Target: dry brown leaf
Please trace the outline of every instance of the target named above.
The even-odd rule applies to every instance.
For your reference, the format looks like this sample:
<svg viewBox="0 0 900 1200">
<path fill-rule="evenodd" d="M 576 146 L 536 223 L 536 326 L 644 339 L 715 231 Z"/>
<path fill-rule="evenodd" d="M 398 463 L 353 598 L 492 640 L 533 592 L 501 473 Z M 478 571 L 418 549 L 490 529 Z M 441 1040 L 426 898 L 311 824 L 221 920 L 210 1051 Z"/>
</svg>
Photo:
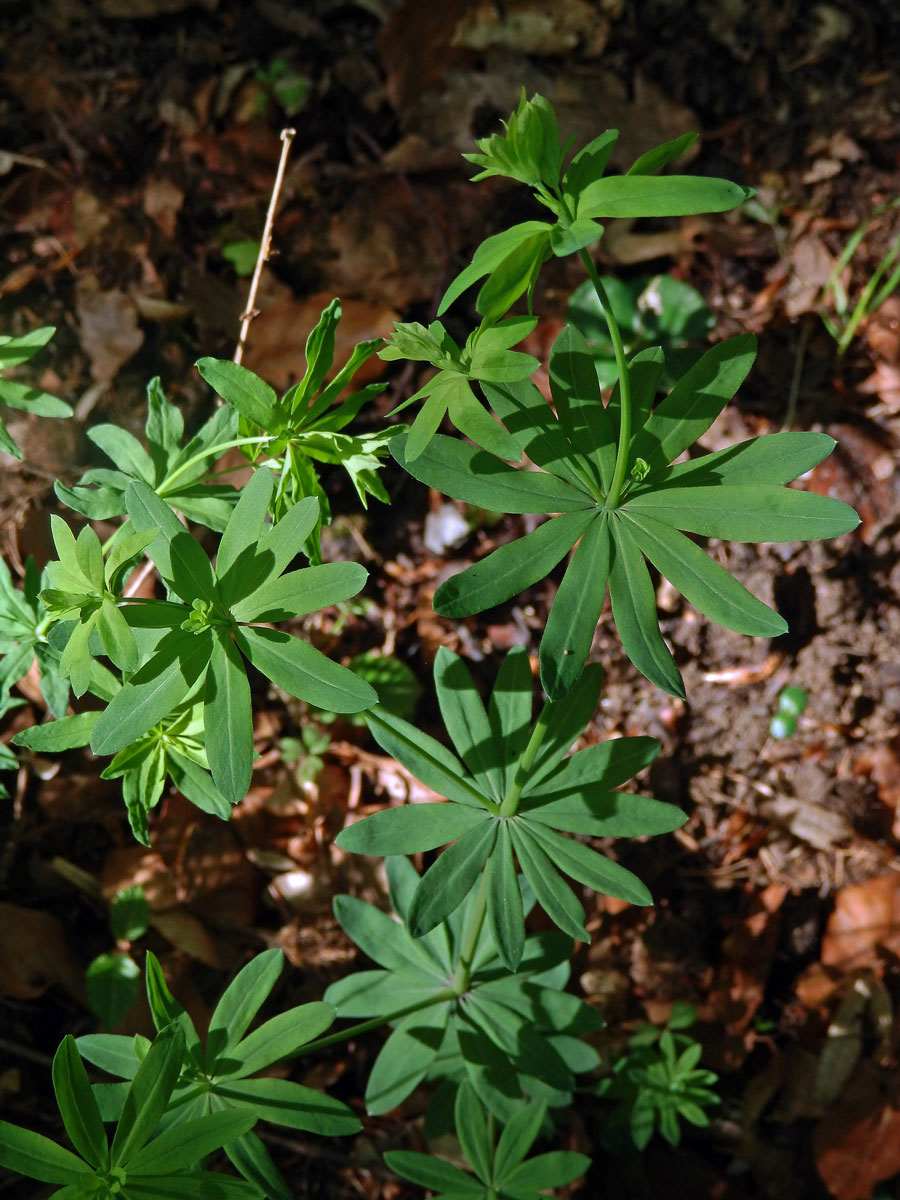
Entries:
<svg viewBox="0 0 900 1200">
<path fill-rule="evenodd" d="M 820 238 L 814 234 L 804 234 L 791 244 L 789 251 L 789 278 L 781 294 L 785 310 L 789 317 L 796 318 L 804 313 L 816 310 L 822 290 L 829 280 L 835 265 L 835 260 Z"/>
<path fill-rule="evenodd" d="M 818 1124 L 812 1137 L 817 1168 L 824 1183 L 836 1200 L 869 1200 L 877 1183 L 896 1174 L 900 1168 L 900 1079 L 896 1072 L 887 1073 L 865 1059 L 859 1065 L 851 1082 L 842 1094 L 840 1102 Z"/>
<path fill-rule="evenodd" d="M 143 199 L 144 211 L 157 226 L 166 238 L 174 238 L 177 222 L 177 218 L 185 199 L 184 193 L 171 179 L 150 176 L 145 185 Z"/>
<path fill-rule="evenodd" d="M 900 954 L 900 873 L 895 872 L 840 889 L 836 894 L 834 911 L 828 921 L 822 943 L 821 960 L 824 965 L 835 965 L 847 970 L 879 964 L 886 953 L 890 955 Z"/>
<path fill-rule="evenodd" d="M 99 383 L 111 383 L 121 367 L 144 343 L 144 335 L 138 326 L 138 312 L 133 300 L 125 293 L 115 289 L 107 292 L 101 291 L 97 280 L 91 276 L 82 276 L 76 286 L 76 310 L 79 318 L 81 343 L 90 361 L 92 378 Z"/>
<path fill-rule="evenodd" d="M 277 389 L 286 389 L 303 377 L 306 368 L 305 347 L 307 336 L 319 321 L 322 311 L 335 296 L 330 292 L 318 292 L 301 301 L 288 294 L 283 294 L 263 308 L 251 325 L 244 365 L 262 376 Z M 399 313 L 385 305 L 376 305 L 362 300 L 341 298 L 342 316 L 336 330 L 335 351 L 335 370 L 329 373 L 329 377 L 342 367 L 359 341 L 386 337 L 392 332 L 394 322 L 400 320 Z M 354 376 L 354 387 L 376 380 L 383 374 L 386 365 L 374 354 Z"/>
<path fill-rule="evenodd" d="M 214 968 L 221 968 L 223 964 L 215 944 L 200 920 L 180 907 L 160 912 L 154 912 L 151 924 L 176 948 Z"/>
<path fill-rule="evenodd" d="M 861 382 L 857 386 L 857 390 L 864 395 L 874 395 L 893 413 L 900 412 L 900 366 L 895 366 L 881 361 L 876 364 L 875 370 Z"/>
<path fill-rule="evenodd" d="M 69 937 L 60 921 L 50 913 L 0 901 L 0 995 L 17 1000 L 30 1000 L 39 997 L 52 985 L 59 984 L 77 1001 L 84 1003 L 84 968 L 71 949 Z"/>
</svg>

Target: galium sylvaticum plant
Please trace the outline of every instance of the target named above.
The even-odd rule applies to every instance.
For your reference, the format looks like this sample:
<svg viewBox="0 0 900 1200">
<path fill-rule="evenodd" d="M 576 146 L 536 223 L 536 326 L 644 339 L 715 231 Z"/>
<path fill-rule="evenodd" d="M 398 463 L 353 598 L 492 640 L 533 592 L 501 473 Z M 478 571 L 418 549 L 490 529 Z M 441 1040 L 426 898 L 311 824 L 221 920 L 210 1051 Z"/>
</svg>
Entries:
<svg viewBox="0 0 900 1200">
<path fill-rule="evenodd" d="M 546 212 L 484 240 L 447 290 L 432 324 L 400 323 L 387 343 L 364 342 L 329 382 L 340 303 L 332 302 L 307 341 L 307 373 L 283 396 L 236 363 L 204 358 L 196 365 L 222 402 L 193 437 L 155 379 L 149 386 L 146 445 L 115 425 L 99 425 L 88 436 L 114 464 L 57 487 L 57 498 L 87 519 L 120 522 L 104 543 L 91 525 L 51 519 L 57 558 L 40 570 L 29 562 L 21 586 L 0 566 L 0 712 L 18 704 L 12 689 L 35 661 L 51 720 L 12 738 L 24 755 L 88 746 L 120 780 L 133 835 L 148 844 L 152 809 L 169 786 L 223 820 L 249 790 L 254 759 L 251 682 L 256 675 L 326 713 L 363 714 L 375 741 L 443 800 L 388 808 L 346 827 L 337 842 L 347 852 L 385 857 L 393 916 L 349 895 L 336 897 L 335 916 L 374 967 L 334 982 L 322 1001 L 276 1015 L 247 1032 L 281 971 L 281 954 L 268 950 L 242 969 L 216 1006 L 205 1043 L 167 987 L 156 959 L 146 954 L 146 980 L 156 1039 L 96 1034 L 63 1042 L 54 1062 L 54 1086 L 74 1154 L 14 1125 L 0 1124 L 0 1163 L 76 1197 L 289 1196 L 253 1121 L 330 1134 L 354 1132 L 358 1120 L 345 1106 L 288 1080 L 257 1074 L 271 1065 L 386 1026 L 390 1031 L 367 1079 L 366 1106 L 371 1115 L 397 1107 L 422 1082 L 434 1085 L 427 1131 L 455 1128 L 475 1174 L 405 1151 L 387 1156 L 398 1173 L 448 1196 L 532 1197 L 578 1176 L 588 1160 L 559 1151 L 524 1157 L 600 1059 L 586 1035 L 603 1019 L 566 988 L 573 942 L 590 939 L 578 894 L 585 888 L 643 906 L 652 902 L 646 885 L 591 840 L 667 833 L 685 821 L 680 808 L 618 789 L 651 762 L 660 747 L 645 736 L 614 739 L 570 752 L 596 713 L 604 673 L 588 654 L 609 591 L 613 623 L 633 665 L 663 691 L 684 696 L 681 674 L 658 626 L 652 567 L 709 618 L 744 634 L 773 637 L 787 628 L 782 618 L 744 588 L 689 535 L 757 542 L 833 537 L 854 529 L 857 515 L 839 500 L 784 486 L 822 461 L 835 443 L 822 433 L 779 433 L 700 455 L 694 449 L 751 369 L 756 347 L 750 334 L 721 341 L 680 368 L 653 345 L 628 355 L 607 289 L 589 253 L 608 218 L 671 217 L 733 209 L 750 193 L 727 180 L 659 172 L 691 146 L 693 134 L 648 151 L 623 176 L 605 173 L 617 132 L 607 131 L 569 157 L 546 99 L 524 97 L 504 128 L 467 156 L 480 173 L 519 181 Z M 460 620 L 507 601 L 568 560 L 540 641 L 540 702 L 525 647 L 507 653 L 485 702 L 462 659 L 442 648 L 433 677 L 446 736 L 432 737 L 379 699 L 363 659 L 354 673 L 302 637 L 300 618 L 360 595 L 367 573 L 357 562 L 321 562 L 320 529 L 331 518 L 316 464 L 346 469 L 361 499 L 389 497 L 378 475 L 388 450 L 400 467 L 445 495 L 496 512 L 548 518 L 442 584 L 433 598 L 437 614 Z M 531 300 L 544 262 L 573 255 L 580 258 L 606 325 L 616 384 L 605 399 L 591 350 L 576 325 L 566 324 L 549 353 L 549 403 L 531 380 L 539 360 L 515 348 L 536 326 Z M 604 1088 L 640 1145 L 658 1124 L 669 1139 L 709 1101 L 708 1091 L 684 1108 L 658 1096 L 686 1077 L 702 1091 L 711 1078 L 669 1030 Z M 343 432 L 380 384 L 345 393 L 357 369 L 376 351 L 385 359 L 424 362 L 435 370 L 404 404 L 412 423 L 360 435 Z M 0 402 L 55 417 L 66 406 L 17 382 L 1 380 Z M 478 324 L 460 345 L 439 318 L 474 286 Z M 47 329 L 0 341 L 0 366 L 17 366 L 48 341 Z M 215 464 L 238 446 L 255 469 L 240 491 L 225 483 Z M 129 582 L 147 559 L 156 570 L 156 595 L 138 595 Z M 243 1180 L 204 1170 L 206 1156 L 221 1146 Z M 89 1084 L 81 1058 L 126 1082 Z M 555 928 L 530 933 L 527 914 L 537 905 Z M 212 559 L 195 535 L 196 524 L 220 536 Z M 408 857 L 441 849 L 421 875 Z M 463 438 L 437 432 L 447 418 Z M 354 1023 L 325 1034 L 335 1017 Z M 3 448 L 19 453 L 1 425 Z M 0 767 L 16 766 L 5 746 Z M 103 1124 L 118 1121 L 111 1144 Z"/>
</svg>

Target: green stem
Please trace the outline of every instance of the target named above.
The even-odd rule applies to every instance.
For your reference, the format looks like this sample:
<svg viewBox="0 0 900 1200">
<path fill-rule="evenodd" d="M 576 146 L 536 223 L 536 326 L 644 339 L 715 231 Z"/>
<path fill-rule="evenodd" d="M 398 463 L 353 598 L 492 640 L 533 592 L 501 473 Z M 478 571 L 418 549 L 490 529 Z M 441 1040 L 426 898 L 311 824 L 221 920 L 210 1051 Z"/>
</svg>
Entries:
<svg viewBox="0 0 900 1200">
<path fill-rule="evenodd" d="M 632 407 L 630 381 L 622 338 L 609 298 L 594 264 L 586 250 L 580 250 L 580 257 L 598 296 L 608 328 L 618 371 L 620 395 L 620 421 L 617 453 L 613 477 L 606 503 L 608 508 L 615 509 L 620 501 L 628 467 L 628 455 L 631 439 Z"/>
<path fill-rule="evenodd" d="M 383 1016 L 375 1017 L 352 1026 L 342 1031 L 316 1039 L 303 1047 L 303 1054 L 344 1042 L 389 1023 L 399 1020 L 406 1016 L 433 1006 L 439 1003 L 456 998 L 457 992 L 453 987 L 445 989 L 422 1001 L 417 1002 Z"/>
<path fill-rule="evenodd" d="M 513 781 L 500 807 L 499 816 L 503 818 L 513 817 L 516 813 L 523 789 L 529 777 L 534 761 L 547 733 L 552 701 L 547 700 L 541 711 L 533 729 L 528 743 L 517 768 Z"/>
<path fill-rule="evenodd" d="M 488 888 L 488 863 L 484 868 L 473 908 L 469 913 L 461 945 L 459 962 L 451 986 L 454 995 L 458 996 L 468 990 L 471 977 L 472 964 L 486 915 Z"/>
<path fill-rule="evenodd" d="M 218 455 L 230 449 L 247 445 L 263 443 L 274 440 L 274 435 L 265 435 L 257 437 L 236 439 L 207 448 L 193 456 L 174 471 L 164 482 L 167 491 L 171 488 L 172 484 L 196 464 L 214 455 Z"/>
</svg>

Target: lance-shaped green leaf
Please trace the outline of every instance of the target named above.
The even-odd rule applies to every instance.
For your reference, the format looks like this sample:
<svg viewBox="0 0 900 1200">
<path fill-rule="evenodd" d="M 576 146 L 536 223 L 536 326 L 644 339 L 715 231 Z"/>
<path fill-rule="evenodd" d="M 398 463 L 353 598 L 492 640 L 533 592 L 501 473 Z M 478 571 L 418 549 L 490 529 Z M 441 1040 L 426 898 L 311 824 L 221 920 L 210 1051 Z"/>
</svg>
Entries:
<svg viewBox="0 0 900 1200">
<path fill-rule="evenodd" d="M 276 630 L 246 626 L 235 629 L 235 641 L 243 653 L 267 678 L 293 695 L 326 710 L 340 713 L 361 711 L 377 703 L 377 694 L 371 686 L 347 669 L 329 659 L 314 647 L 300 639 Z"/>
<path fill-rule="evenodd" d="M 638 519 L 647 516 L 663 524 L 697 534 L 739 541 L 796 541 L 835 537 L 853 530 L 859 525 L 859 518 L 850 506 L 832 497 L 766 484 L 728 484 L 725 488 L 704 486 L 669 487 L 658 492 L 645 492 L 628 499 L 626 507 Z"/>
<path fill-rule="evenodd" d="M 203 357 L 195 364 L 200 374 L 216 393 L 239 413 L 258 426 L 273 433 L 277 427 L 277 397 L 274 391 L 251 371 L 234 362 Z"/>
<path fill-rule="evenodd" d="M 445 850 L 428 872 L 426 886 L 419 885 L 409 912 L 409 928 L 414 937 L 420 936 L 437 926 L 466 899 L 479 877 L 484 864 L 492 854 L 498 831 L 498 822 L 489 818 Z"/>
<path fill-rule="evenodd" d="M 372 856 L 386 856 L 426 852 L 461 838 L 488 817 L 487 812 L 468 805 L 438 804 L 413 804 L 386 809 L 342 830 L 335 842 L 339 847 L 350 852 Z"/>
<path fill-rule="evenodd" d="M 381 1115 L 396 1107 L 423 1079 L 441 1043 L 450 1012 L 449 1001 L 439 1005 L 433 1005 L 403 1019 L 390 1036 L 383 1051 L 378 1057 L 370 1073 L 366 1088 L 366 1106 L 370 1115 Z"/>
<path fill-rule="evenodd" d="M 801 476 L 824 460 L 835 448 L 836 442 L 826 434 L 813 432 L 787 432 L 758 437 L 681 463 L 676 463 L 653 475 L 653 491 L 669 487 L 755 484 L 785 484 Z"/>
<path fill-rule="evenodd" d="M 578 544 L 553 602 L 540 647 L 541 677 L 545 692 L 552 700 L 566 695 L 580 678 L 591 647 L 594 633 L 604 605 L 610 566 L 611 543 L 607 517 L 605 513 L 594 518 Z"/>
<path fill-rule="evenodd" d="M 551 350 L 549 365 L 551 389 L 560 423 L 570 444 L 591 462 L 593 476 L 600 484 L 604 493 L 609 490 L 615 465 L 616 432 L 604 406 L 592 356 L 582 335 L 573 325 L 567 323 L 557 337 Z"/>
<path fill-rule="evenodd" d="M 435 686 L 444 724 L 456 748 L 481 790 L 498 802 L 504 799 L 499 774 L 501 762 L 485 709 L 471 676 L 461 659 L 444 647 L 438 649 L 434 667 Z"/>
<path fill-rule="evenodd" d="M 250 785 L 253 756 L 253 726 L 250 690 L 241 655 L 227 631 L 218 628 L 211 631 L 211 650 L 204 688 L 204 714 L 207 756 L 212 777 L 219 791 L 232 803 L 237 803 L 245 797 Z"/>
<path fill-rule="evenodd" d="M 73 411 L 69 405 L 44 391 L 4 378 L 0 378 L 0 406 L 6 406 L 39 416 L 58 417 L 71 416 Z M 42 327 L 18 338 L 5 335 L 0 336 L 0 373 L 7 368 L 17 366 L 31 358 L 48 342 L 55 332 L 55 327 Z M 22 460 L 22 451 L 12 438 L 1 418 L 0 421 L 0 449 L 19 460 Z"/>
<path fill-rule="evenodd" d="M 655 593 L 646 564 L 628 528 L 618 518 L 609 523 L 613 547 L 609 584 L 613 615 L 623 647 L 632 663 L 652 682 L 670 694 L 683 698 L 685 694 L 682 679 L 671 653 L 664 643 L 657 624 Z"/>
<path fill-rule="evenodd" d="M 0 1166 L 24 1176 L 41 1182 L 80 1187 L 81 1183 L 91 1172 L 90 1165 L 74 1154 L 44 1136 L 22 1128 L 4 1121 L 0 1121 Z"/>
<path fill-rule="evenodd" d="M 210 1018 L 208 1039 L 205 1057 L 207 1068 L 213 1071 L 218 1058 L 223 1057 L 240 1041 L 256 1014 L 270 994 L 282 972 L 285 957 L 278 949 L 271 949 L 257 955 L 241 969 L 223 993 Z"/>
<path fill-rule="evenodd" d="M 477 249 L 469 266 L 464 269 L 448 287 L 438 307 L 437 315 L 441 316 L 452 303 L 479 279 L 500 269 L 505 261 L 530 242 L 534 244 L 544 238 L 548 244 L 551 224 L 538 221 L 528 221 L 514 226 L 485 240 Z"/>
<path fill-rule="evenodd" d="M 516 970 L 523 954 L 525 937 L 523 904 L 514 861 L 513 849 L 508 822 L 500 822 L 496 843 L 487 865 L 487 912 L 492 934 L 502 960 L 510 971 Z"/>
<path fill-rule="evenodd" d="M 434 610 L 441 615 L 456 618 L 473 614 L 505 602 L 549 573 L 588 527 L 596 514 L 590 510 L 566 513 L 547 522 L 517 541 L 501 546 L 484 559 L 444 582 L 434 595 Z"/>
<path fill-rule="evenodd" d="M 659 177 L 643 174 L 630 174 L 623 176 L 610 176 L 594 181 L 583 188 L 578 198 L 576 213 L 579 218 L 622 217 L 627 218 L 677 216 L 727 211 L 743 203 L 753 192 L 727 180 L 694 176 L 671 175 Z"/>
<path fill-rule="evenodd" d="M 99 1110 L 74 1040 L 69 1034 L 64 1039 L 54 1057 L 52 1071 L 54 1091 L 67 1133 L 77 1152 L 95 1168 L 104 1169 L 109 1166 L 109 1148 Z"/>
<path fill-rule="evenodd" d="M 694 145 L 699 135 L 695 132 L 689 132 L 658 146 L 641 155 L 628 170 L 627 175 L 650 175 L 681 156 Z"/>
<path fill-rule="evenodd" d="M 627 524 L 630 535 L 649 560 L 695 607 L 720 625 L 748 635 L 775 637 L 787 631 L 787 622 L 754 596 L 685 535 L 645 514 L 632 514 L 626 506 L 621 519 Z"/>
</svg>

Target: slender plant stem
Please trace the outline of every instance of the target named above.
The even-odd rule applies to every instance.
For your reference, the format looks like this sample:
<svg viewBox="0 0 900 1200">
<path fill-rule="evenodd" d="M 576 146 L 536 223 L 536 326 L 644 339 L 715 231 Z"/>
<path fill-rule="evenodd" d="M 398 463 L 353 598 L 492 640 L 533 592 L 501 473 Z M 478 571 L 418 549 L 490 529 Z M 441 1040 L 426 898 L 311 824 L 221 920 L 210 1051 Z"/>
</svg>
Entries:
<svg viewBox="0 0 900 1200">
<path fill-rule="evenodd" d="M 499 815 L 504 818 L 516 815 L 522 791 L 528 779 L 537 754 L 546 736 L 552 702 L 548 700 L 541 711 L 533 729 L 528 743 L 517 768 L 514 778 L 501 805 Z"/>
<path fill-rule="evenodd" d="M 458 996 L 468 990 L 471 977 L 472 964 L 486 915 L 488 888 L 488 866 L 486 863 L 481 879 L 473 907 L 469 912 L 460 950 L 460 958 L 452 984 L 453 994 Z"/>
<path fill-rule="evenodd" d="M 284 175 L 291 144 L 296 134 L 296 129 L 286 128 L 281 131 L 282 150 L 268 209 L 258 255 L 248 295 L 247 303 L 243 313 L 240 331 L 233 359 L 234 363 L 241 363 L 250 325 L 256 313 L 255 302 L 263 267 L 269 256 L 271 244 L 271 237 L 277 205 L 283 183 Z"/>
<path fill-rule="evenodd" d="M 268 434 L 262 436 L 235 439 L 216 445 L 197 453 L 180 466 L 164 481 L 167 491 L 171 489 L 172 484 L 196 464 L 213 455 L 220 455 L 229 449 L 241 447 L 247 445 L 265 443 L 273 440 L 275 435 Z"/>
<path fill-rule="evenodd" d="M 455 998 L 457 993 L 453 987 L 445 989 L 422 1001 L 417 1002 L 383 1016 L 375 1017 L 352 1026 L 342 1031 L 316 1039 L 303 1047 L 303 1053 L 318 1050 L 347 1041 L 411 1014 Z"/>
<path fill-rule="evenodd" d="M 621 334 L 609 298 L 594 264 L 586 250 L 581 249 L 580 257 L 593 285 L 601 305 L 611 339 L 618 372 L 620 395 L 620 417 L 617 453 L 613 477 L 606 502 L 608 508 L 613 509 L 618 506 L 625 481 L 628 463 L 628 454 L 631 438 L 632 407 L 630 381 Z"/>
</svg>

